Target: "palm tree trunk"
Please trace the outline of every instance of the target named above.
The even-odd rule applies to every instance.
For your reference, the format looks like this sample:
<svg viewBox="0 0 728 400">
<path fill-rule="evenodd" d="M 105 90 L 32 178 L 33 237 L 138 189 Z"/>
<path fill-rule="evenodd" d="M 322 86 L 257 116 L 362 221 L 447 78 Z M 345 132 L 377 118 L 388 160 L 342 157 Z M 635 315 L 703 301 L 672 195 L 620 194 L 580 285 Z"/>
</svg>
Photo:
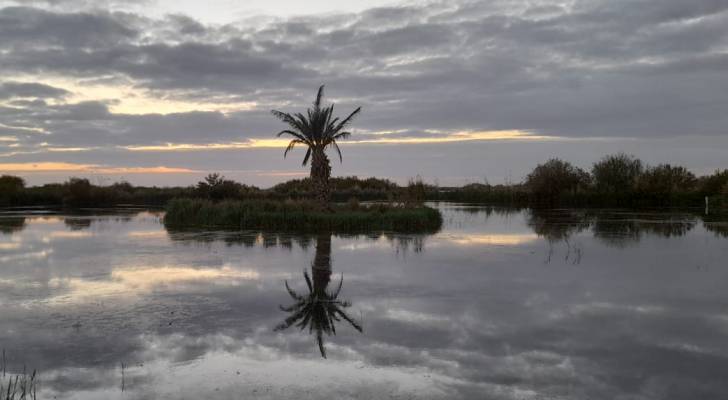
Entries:
<svg viewBox="0 0 728 400">
<path fill-rule="evenodd" d="M 324 208 L 328 207 L 330 199 L 329 179 L 330 177 L 331 169 L 329 160 L 323 149 L 314 149 L 312 153 L 312 162 L 310 175 L 316 195 L 317 202 Z"/>
<path fill-rule="evenodd" d="M 320 295 L 324 294 L 329 283 L 332 272 L 331 259 L 331 233 L 325 233 L 323 234 L 319 234 L 317 238 L 314 260 L 312 265 L 313 287 L 314 293 Z"/>
</svg>

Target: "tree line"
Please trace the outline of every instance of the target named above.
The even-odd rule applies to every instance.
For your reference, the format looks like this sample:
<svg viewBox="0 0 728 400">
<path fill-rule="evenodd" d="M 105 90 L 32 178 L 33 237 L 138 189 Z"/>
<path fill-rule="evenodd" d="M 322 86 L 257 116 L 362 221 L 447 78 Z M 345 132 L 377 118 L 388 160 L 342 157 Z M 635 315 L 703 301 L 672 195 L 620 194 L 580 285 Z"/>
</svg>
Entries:
<svg viewBox="0 0 728 400">
<path fill-rule="evenodd" d="M 314 199 L 317 194 L 316 188 L 313 184 L 311 178 L 289 180 L 267 189 L 240 183 L 216 173 L 212 173 L 195 185 L 184 187 L 155 187 L 135 186 L 127 182 L 119 182 L 105 186 L 92 184 L 88 179 L 73 177 L 62 183 L 55 183 L 38 186 L 27 186 L 25 180 L 19 176 L 5 175 L 0 176 L 0 206 L 47 206 L 70 207 L 98 207 L 123 205 L 164 206 L 172 199 L 183 198 L 204 199 L 214 201 L 259 199 L 263 200 L 306 199 Z M 332 199 L 337 202 L 376 200 L 387 200 L 396 201 L 402 199 L 424 200 L 424 185 L 420 181 L 421 191 L 408 194 L 406 189 L 387 179 L 369 178 L 363 179 L 353 176 L 331 178 L 330 182 Z"/>
<path fill-rule="evenodd" d="M 674 206 L 699 206 L 704 204 L 704 197 L 710 197 L 715 205 L 728 204 L 728 170 L 716 171 L 710 175 L 698 177 L 683 166 L 664 164 L 650 166 L 633 156 L 623 153 L 606 156 L 593 164 L 591 170 L 587 171 L 561 159 L 554 158 L 536 166 L 521 183 L 507 185 L 470 184 L 459 188 L 439 189 L 436 198 L 445 200 L 486 202 L 500 204 L 510 204 L 540 206 L 570 205 L 579 206 L 623 206 L 627 207 Z"/>
<path fill-rule="evenodd" d="M 425 200 L 465 201 L 518 206 L 635 206 L 640 207 L 663 206 L 703 206 L 705 197 L 709 197 L 715 206 L 728 205 L 728 169 L 698 177 L 684 167 L 667 164 L 649 166 L 633 156 L 615 153 L 595 162 L 589 172 L 560 159 L 551 159 L 535 167 L 522 182 L 508 185 L 470 184 L 460 187 L 438 187 L 416 179 L 403 186 L 387 179 L 348 177 L 333 177 L 329 181 L 331 199 L 336 202 L 378 200 L 416 203 Z M 7 175 L 0 176 L 0 206 L 48 206 L 93 207 L 123 205 L 163 206 L 170 200 L 176 198 L 195 198 L 215 201 L 231 199 L 243 200 L 256 199 L 276 200 L 289 199 L 316 199 L 318 189 L 311 178 L 289 180 L 266 189 L 233 181 L 219 174 L 211 174 L 194 186 L 182 187 L 150 187 L 134 186 L 127 182 L 120 182 L 106 186 L 94 185 L 88 179 L 71 178 L 66 182 L 27 187 L 22 177 Z"/>
</svg>

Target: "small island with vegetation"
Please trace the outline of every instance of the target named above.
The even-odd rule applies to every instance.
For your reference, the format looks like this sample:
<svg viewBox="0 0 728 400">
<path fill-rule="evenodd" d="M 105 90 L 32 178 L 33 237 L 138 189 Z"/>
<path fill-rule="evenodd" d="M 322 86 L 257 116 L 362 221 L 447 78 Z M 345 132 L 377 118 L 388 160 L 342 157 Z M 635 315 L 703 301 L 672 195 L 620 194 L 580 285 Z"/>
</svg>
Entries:
<svg viewBox="0 0 728 400">
<path fill-rule="evenodd" d="M 442 218 L 439 211 L 424 205 L 424 185 L 420 182 L 413 182 L 407 197 L 396 203 L 384 203 L 361 205 L 355 197 L 344 204 L 332 204 L 330 185 L 331 166 L 326 151 L 334 148 L 340 160 L 343 161 L 342 154 L 337 142 L 352 135 L 346 129 L 362 108 L 358 108 L 342 119 L 334 116 L 334 105 L 323 105 L 324 85 L 319 87 L 313 106 L 307 110 L 305 115 L 301 113 L 292 114 L 272 109 L 272 114 L 289 126 L 276 135 L 293 137 L 284 152 L 284 157 L 297 145 L 306 146 L 306 152 L 302 162 L 303 167 L 310 163 L 310 178 L 308 182 L 313 192 L 313 200 L 261 200 L 257 199 L 216 201 L 193 199 L 175 199 L 169 202 L 166 208 L 165 225 L 176 227 L 207 227 L 307 231 L 352 232 L 375 230 L 406 232 L 437 231 L 442 224 Z M 220 176 L 213 175 L 208 177 L 206 184 L 211 188 L 227 184 Z"/>
<path fill-rule="evenodd" d="M 316 202 L 301 200 L 241 200 L 230 200 L 218 202 L 195 199 L 173 199 L 166 208 L 165 225 L 176 228 L 193 227 L 212 227 L 257 230 L 269 230 L 307 232 L 325 231 L 351 233 L 372 231 L 413 232 L 421 233 L 436 232 L 442 226 L 442 218 L 438 210 L 422 205 L 407 205 L 384 203 L 378 203 L 363 205 L 356 201 L 333 205 L 326 209 L 321 209 Z"/>
<path fill-rule="evenodd" d="M 280 131 L 278 137 L 286 135 L 293 138 L 284 151 L 284 157 L 297 145 L 306 146 L 306 152 L 301 165 L 306 166 L 310 163 L 310 178 L 308 182 L 313 192 L 312 200 L 229 200 L 217 202 L 209 200 L 177 199 L 170 201 L 166 208 L 165 225 L 176 227 L 211 227 L 305 231 L 353 232 L 375 230 L 410 232 L 437 231 L 442 224 L 442 218 L 439 211 L 424 205 L 424 185 L 420 182 L 413 182 L 408 196 L 402 202 L 361 205 L 357 199 L 353 198 L 345 204 L 332 204 L 330 185 L 331 166 L 326 151 L 333 148 L 342 162 L 342 154 L 337 142 L 350 136 L 351 132 L 345 130 L 362 108 L 358 108 L 343 119 L 334 116 L 334 104 L 325 106 L 323 102 L 324 88 L 323 84 L 319 89 L 312 108 L 307 109 L 306 115 L 301 113 L 291 114 L 275 110 L 272 114 L 288 125 L 287 129 Z M 213 174 L 206 182 L 210 188 L 225 184 L 225 180 Z"/>
<path fill-rule="evenodd" d="M 342 153 L 337 142 L 352 136 L 347 128 L 362 109 L 358 108 L 343 119 L 334 116 L 334 105 L 323 105 L 323 86 L 321 86 L 312 107 L 304 113 L 290 114 L 273 109 L 272 114 L 288 126 L 276 136 L 291 136 L 291 140 L 283 153 L 284 157 L 298 145 L 307 148 L 301 165 L 310 167 L 310 177 L 282 182 L 266 190 L 229 180 L 217 173 L 210 174 L 194 187 L 136 187 L 124 181 L 105 186 L 92 185 L 88 179 L 72 178 L 64 183 L 27 187 L 21 177 L 6 175 L 0 176 L 0 207 L 39 207 L 90 208 L 133 205 L 166 208 L 165 224 L 176 229 L 202 227 L 208 228 L 280 230 L 306 232 L 326 231 L 349 233 L 376 230 L 398 232 L 437 232 L 443 223 L 439 210 L 425 205 L 425 201 L 469 202 L 501 206 L 538 208 L 568 207 L 673 208 L 707 208 L 724 213 L 728 202 L 728 170 L 718 170 L 709 175 L 697 176 L 684 167 L 667 164 L 649 166 L 633 156 L 623 153 L 608 155 L 599 160 L 587 171 L 561 159 L 552 159 L 536 166 L 520 183 L 506 184 L 471 183 L 460 187 L 441 187 L 424 183 L 420 177 L 411 180 L 404 187 L 385 178 L 331 177 L 331 167 L 327 152 L 333 149 L 343 162 Z"/>
</svg>

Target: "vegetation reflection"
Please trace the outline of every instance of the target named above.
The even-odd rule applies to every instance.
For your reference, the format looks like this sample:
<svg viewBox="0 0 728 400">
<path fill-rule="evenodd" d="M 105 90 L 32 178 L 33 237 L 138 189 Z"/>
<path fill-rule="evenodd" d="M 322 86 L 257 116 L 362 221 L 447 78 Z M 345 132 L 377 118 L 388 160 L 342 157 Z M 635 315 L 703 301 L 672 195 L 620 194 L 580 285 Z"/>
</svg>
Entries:
<svg viewBox="0 0 728 400">
<path fill-rule="evenodd" d="M 314 334 L 322 357 L 326 358 L 326 352 L 324 344 L 324 334 L 328 336 L 336 334 L 336 324 L 343 319 L 358 331 L 363 332 L 362 325 L 346 313 L 345 309 L 351 306 L 350 302 L 339 299 L 343 283 L 343 274 L 334 290 L 329 290 L 328 286 L 331 280 L 332 271 L 331 258 L 331 234 L 320 234 L 317 238 L 315 256 L 311 268 L 311 275 L 305 270 L 303 274 L 308 290 L 308 294 L 300 294 L 292 289 L 286 280 L 285 286 L 288 293 L 295 302 L 289 306 L 280 306 L 281 310 L 290 314 L 282 323 L 275 327 L 274 331 L 281 331 L 289 328 L 294 325 L 302 330 L 308 328 L 310 334 Z"/>
</svg>

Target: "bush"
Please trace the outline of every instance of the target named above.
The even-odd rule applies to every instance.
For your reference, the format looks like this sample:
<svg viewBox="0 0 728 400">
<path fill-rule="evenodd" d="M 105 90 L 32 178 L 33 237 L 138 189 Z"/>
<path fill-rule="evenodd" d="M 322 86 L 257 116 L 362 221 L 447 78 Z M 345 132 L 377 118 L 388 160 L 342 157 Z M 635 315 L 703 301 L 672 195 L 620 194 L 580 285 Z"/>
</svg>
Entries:
<svg viewBox="0 0 728 400">
<path fill-rule="evenodd" d="M 642 162 L 632 156 L 622 153 L 607 156 L 595 164 L 592 169 L 592 173 L 597 190 L 609 193 L 629 193 L 633 191 L 637 181 L 643 170 Z"/>
<path fill-rule="evenodd" d="M 407 187 L 404 188 L 402 199 L 402 203 L 406 206 L 421 206 L 424 202 L 426 198 L 427 190 L 426 184 L 422 180 L 419 176 L 417 178 L 409 180 Z"/>
<path fill-rule="evenodd" d="M 14 203 L 16 199 L 25 188 L 25 182 L 23 178 L 15 176 L 8 175 L 0 176 L 0 204 L 10 204 Z"/>
<path fill-rule="evenodd" d="M 703 195 L 710 196 L 720 194 L 723 189 L 728 185 L 728 169 L 721 171 L 715 171 L 712 175 L 703 177 L 699 181 L 700 189 Z"/>
<path fill-rule="evenodd" d="M 662 164 L 655 167 L 647 168 L 645 172 L 639 177 L 637 186 L 639 191 L 646 194 L 661 196 L 669 196 L 676 193 L 684 193 L 692 191 L 696 188 L 697 179 L 694 174 L 689 171 L 685 168 L 680 166 L 672 166 L 668 164 Z"/>
<path fill-rule="evenodd" d="M 207 175 L 204 180 L 199 182 L 195 188 L 194 192 L 196 197 L 198 197 L 218 201 L 228 199 L 239 199 L 245 196 L 259 191 L 258 188 L 246 186 L 231 180 L 226 180 L 225 177 L 217 173 Z"/>
<path fill-rule="evenodd" d="M 563 193 L 569 192 L 573 193 L 579 190 L 584 190 L 589 186 L 591 178 L 587 172 L 567 162 L 557 159 L 551 159 L 545 163 L 537 166 L 526 178 L 526 187 L 535 195 L 540 198 L 536 200 L 546 199 L 551 203 L 555 203 Z"/>
<path fill-rule="evenodd" d="M 72 177 L 65 185 L 64 196 L 63 200 L 64 204 L 69 205 L 77 206 L 92 205 L 97 202 L 92 198 L 92 194 L 93 188 L 88 179 L 85 179 Z"/>
</svg>

